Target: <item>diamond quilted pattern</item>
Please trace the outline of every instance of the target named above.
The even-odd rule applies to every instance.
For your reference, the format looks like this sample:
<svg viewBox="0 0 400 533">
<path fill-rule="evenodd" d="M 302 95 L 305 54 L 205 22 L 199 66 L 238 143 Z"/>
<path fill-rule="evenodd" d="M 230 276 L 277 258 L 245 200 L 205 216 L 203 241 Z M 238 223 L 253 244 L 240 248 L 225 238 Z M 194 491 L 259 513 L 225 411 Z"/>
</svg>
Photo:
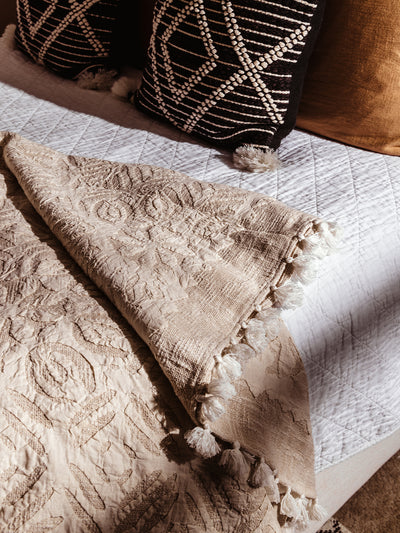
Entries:
<svg viewBox="0 0 400 533">
<path fill-rule="evenodd" d="M 183 133 L 145 117 L 131 106 L 115 100 L 109 95 L 86 92 L 26 61 L 23 56 L 0 43 L 0 129 L 16 131 L 29 138 L 65 152 L 114 160 L 154 164 L 185 172 L 195 178 L 229 184 L 269 194 L 295 207 L 339 222 L 345 230 L 344 243 L 339 255 L 326 260 L 317 280 L 308 290 L 305 305 L 285 318 L 303 358 L 309 378 L 312 422 L 316 453 L 316 469 L 321 470 L 346 458 L 387 436 L 400 426 L 400 413 L 398 340 L 400 336 L 400 180 L 400 159 L 349 147 L 299 131 L 293 131 L 278 150 L 284 165 L 279 170 L 259 175 L 243 173 L 231 167 L 229 154 L 193 140 Z"/>
</svg>

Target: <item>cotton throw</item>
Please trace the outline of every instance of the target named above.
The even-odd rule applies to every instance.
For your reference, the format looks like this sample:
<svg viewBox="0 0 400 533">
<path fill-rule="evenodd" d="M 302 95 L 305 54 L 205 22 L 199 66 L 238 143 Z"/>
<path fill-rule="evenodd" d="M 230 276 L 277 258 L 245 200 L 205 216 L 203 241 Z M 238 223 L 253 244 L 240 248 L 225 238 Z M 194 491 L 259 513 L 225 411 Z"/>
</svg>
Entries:
<svg viewBox="0 0 400 533">
<path fill-rule="evenodd" d="M 302 283 L 308 281 L 317 261 L 329 252 L 335 241 L 334 226 L 257 193 L 199 181 L 168 169 L 67 156 L 7 132 L 1 135 L 0 198 L 0 322 L 1 356 L 0 437 L 3 447 L 0 463 L 2 485 L 1 528 L 10 531 L 28 530 L 145 531 L 280 531 L 284 524 L 297 527 L 320 515 L 314 484 L 313 455 L 306 375 L 299 355 L 279 315 L 280 310 L 298 304 Z"/>
</svg>

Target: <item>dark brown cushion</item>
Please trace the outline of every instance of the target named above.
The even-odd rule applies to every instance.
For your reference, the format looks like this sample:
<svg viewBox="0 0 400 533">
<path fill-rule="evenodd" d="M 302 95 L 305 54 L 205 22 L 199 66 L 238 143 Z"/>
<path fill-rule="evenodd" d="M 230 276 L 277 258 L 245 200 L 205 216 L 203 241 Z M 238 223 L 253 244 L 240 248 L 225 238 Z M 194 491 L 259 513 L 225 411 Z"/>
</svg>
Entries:
<svg viewBox="0 0 400 533">
<path fill-rule="evenodd" d="M 17 0 L 17 22 L 16 39 L 18 46 L 36 62 L 66 77 L 74 77 L 89 69 L 95 69 L 109 65 L 112 43 L 112 37 L 118 13 L 119 0 Z"/>
</svg>

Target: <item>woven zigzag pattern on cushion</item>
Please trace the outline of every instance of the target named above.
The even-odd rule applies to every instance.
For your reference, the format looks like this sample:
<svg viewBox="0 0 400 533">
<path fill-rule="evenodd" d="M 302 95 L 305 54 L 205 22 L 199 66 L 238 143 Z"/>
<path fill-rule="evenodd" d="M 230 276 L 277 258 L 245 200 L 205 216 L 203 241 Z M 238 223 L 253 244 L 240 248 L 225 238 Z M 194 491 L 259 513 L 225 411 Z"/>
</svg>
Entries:
<svg viewBox="0 0 400 533">
<path fill-rule="evenodd" d="M 317 533 L 351 533 L 346 527 L 337 520 L 335 518 L 331 518 L 331 519 L 327 521 Z"/>
<path fill-rule="evenodd" d="M 16 41 L 19 47 L 36 62 L 60 74 L 70 77 L 74 77 L 86 69 L 105 66 L 110 56 L 112 31 L 117 18 L 119 0 L 17 0 L 17 22 Z"/>
<path fill-rule="evenodd" d="M 193 133 L 217 144 L 236 148 L 246 142 L 263 147 L 277 148 L 281 140 L 293 127 L 306 63 L 322 14 L 322 2 L 297 0 L 272 2 L 264 0 L 252 0 L 248 2 L 224 0 L 158 0 L 154 14 L 153 31 L 148 54 L 148 62 L 141 88 L 136 98 L 137 105 L 143 110 L 162 117 L 188 133 Z"/>
</svg>

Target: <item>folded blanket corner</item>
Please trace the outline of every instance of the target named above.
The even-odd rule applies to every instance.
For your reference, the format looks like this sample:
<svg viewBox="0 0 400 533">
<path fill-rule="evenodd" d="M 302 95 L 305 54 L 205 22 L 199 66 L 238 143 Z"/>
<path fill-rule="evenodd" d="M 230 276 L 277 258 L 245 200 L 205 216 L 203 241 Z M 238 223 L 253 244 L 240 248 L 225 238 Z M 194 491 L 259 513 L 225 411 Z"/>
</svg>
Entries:
<svg viewBox="0 0 400 533">
<path fill-rule="evenodd" d="M 339 230 L 335 225 L 294 209 L 261 194 L 195 180 L 175 171 L 144 165 L 124 164 L 65 155 L 12 134 L 3 133 L 1 142 L 6 169 L 16 178 L 29 201 L 59 242 L 96 286 L 106 295 L 145 343 L 195 426 L 184 431 L 187 443 L 201 456 L 208 459 L 220 454 L 219 465 L 245 490 L 264 490 L 271 504 L 278 504 L 284 523 L 301 526 L 320 515 L 315 490 L 312 441 L 306 376 L 300 356 L 280 316 L 281 311 L 301 305 L 304 284 L 312 281 L 317 272 L 319 261 L 338 247 Z"/>
</svg>

